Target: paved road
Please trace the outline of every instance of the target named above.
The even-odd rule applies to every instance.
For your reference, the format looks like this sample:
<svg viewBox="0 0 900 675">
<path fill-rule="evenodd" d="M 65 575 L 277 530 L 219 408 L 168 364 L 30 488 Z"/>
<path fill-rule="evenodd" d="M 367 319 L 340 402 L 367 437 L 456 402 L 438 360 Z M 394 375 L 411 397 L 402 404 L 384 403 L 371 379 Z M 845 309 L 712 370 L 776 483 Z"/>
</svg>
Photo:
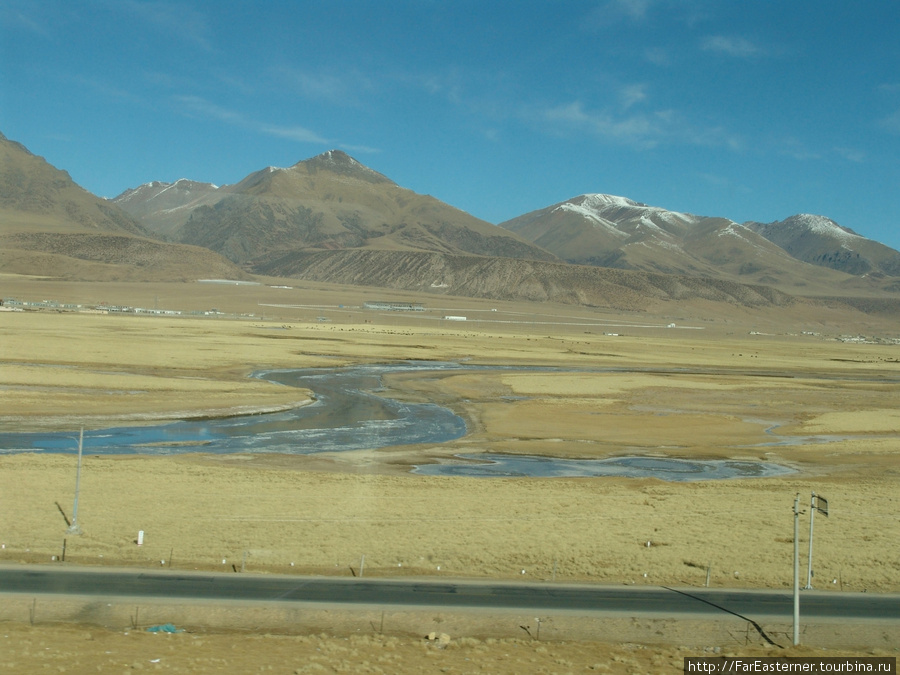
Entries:
<svg viewBox="0 0 900 675">
<path fill-rule="evenodd" d="M 402 580 L 274 576 L 243 574 L 218 574 L 97 570 L 93 568 L 76 568 L 41 566 L 0 566 L 0 593 L 59 594 L 168 598 L 202 600 L 234 600 L 331 603 L 388 606 L 394 605 L 558 611 L 607 612 L 634 615 L 691 615 L 698 619 L 731 614 L 753 621 L 773 617 L 791 619 L 793 608 L 790 592 L 684 588 L 497 583 L 423 580 Z M 806 620 L 817 618 L 900 620 L 900 594 L 841 593 L 806 591 L 801 594 L 801 612 Z"/>
</svg>

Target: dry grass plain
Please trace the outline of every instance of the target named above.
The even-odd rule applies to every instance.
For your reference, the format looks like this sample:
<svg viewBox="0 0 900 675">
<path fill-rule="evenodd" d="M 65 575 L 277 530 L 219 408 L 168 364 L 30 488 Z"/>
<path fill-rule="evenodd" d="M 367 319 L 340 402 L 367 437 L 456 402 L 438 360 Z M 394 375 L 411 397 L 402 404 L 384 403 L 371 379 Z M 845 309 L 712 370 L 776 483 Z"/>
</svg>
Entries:
<svg viewBox="0 0 900 675">
<path fill-rule="evenodd" d="M 704 585 L 708 566 L 711 585 L 787 589 L 791 580 L 792 499 L 814 491 L 829 498 L 830 518 L 817 519 L 815 549 L 816 588 L 900 592 L 900 527 L 900 345 L 837 342 L 840 333 L 898 336 L 897 323 L 858 315 L 843 326 L 840 312 L 781 315 L 695 308 L 647 316 L 617 315 L 582 308 L 516 305 L 450 298 L 425 298 L 429 311 L 413 314 L 364 312 L 363 299 L 384 299 L 359 289 L 242 287 L 178 284 L 58 284 L 6 278 L 2 295 L 76 302 L 97 302 L 255 313 L 242 319 L 168 318 L 37 312 L 0 312 L 0 431 L 93 428 L 194 416 L 229 415 L 305 404 L 308 393 L 247 378 L 252 370 L 420 359 L 517 366 L 542 365 L 572 369 L 566 374 L 509 370 L 394 377 L 385 382 L 397 398 L 445 404 L 467 419 L 468 435 L 447 443 L 306 456 L 192 454 L 145 457 L 85 456 L 78 519 L 86 534 L 67 540 L 67 560 L 77 563 L 225 570 L 243 565 L 248 572 L 351 574 L 365 555 L 365 575 L 451 575 L 455 576 L 664 585 Z M 445 460 L 459 453 L 500 452 L 591 458 L 627 455 L 754 459 L 789 465 L 797 472 L 783 477 L 689 483 L 613 478 L 444 478 L 412 475 L 411 464 Z M 48 562 L 59 554 L 74 490 L 74 454 L 22 454 L 0 454 L 0 561 Z M 652 658 L 679 659 L 677 650 L 657 651 L 636 662 L 625 647 L 593 647 L 570 663 L 537 661 L 531 672 L 573 672 L 603 661 L 610 672 L 656 672 Z M 486 672 L 524 672 L 498 656 Z M 15 634 L 35 645 L 42 639 L 24 626 Z M 416 646 L 417 655 L 419 665 L 438 662 Z M 444 315 L 466 315 L 466 323 L 442 320 Z M 143 547 L 133 544 L 139 529 L 146 533 Z M 383 672 L 413 672 L 395 664 Z M 96 639 L 75 631 L 73 641 Z M 462 662 L 448 672 L 468 672 Z"/>
</svg>

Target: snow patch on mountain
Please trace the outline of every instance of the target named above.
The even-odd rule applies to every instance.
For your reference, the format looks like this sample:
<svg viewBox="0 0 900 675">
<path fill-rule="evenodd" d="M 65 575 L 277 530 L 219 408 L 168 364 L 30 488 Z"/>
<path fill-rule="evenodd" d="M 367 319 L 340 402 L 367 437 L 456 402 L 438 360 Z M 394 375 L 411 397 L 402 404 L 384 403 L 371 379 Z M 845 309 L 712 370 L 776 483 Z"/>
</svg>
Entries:
<svg viewBox="0 0 900 675">
<path fill-rule="evenodd" d="M 595 193 L 582 195 L 582 205 L 587 208 L 596 209 L 601 209 L 605 207 L 612 206 L 643 207 L 650 208 L 643 204 L 624 197 Z"/>
<path fill-rule="evenodd" d="M 863 238 L 858 235 L 842 227 L 832 220 L 827 217 L 809 214 L 799 214 L 790 219 L 816 234 L 832 237 L 846 241 Z"/>
<path fill-rule="evenodd" d="M 161 181 L 152 181 L 125 191 L 117 197 L 112 200 L 119 204 L 135 201 L 147 202 L 155 199 L 173 188 L 180 191 L 190 193 L 198 189 L 203 191 L 220 189 L 216 184 L 198 182 L 185 178 L 181 178 L 172 183 Z"/>
<path fill-rule="evenodd" d="M 299 163 L 318 168 L 324 168 L 338 174 L 342 174 L 375 182 L 391 181 L 378 172 L 364 165 L 343 151 L 334 149 L 327 151 L 310 159 Z"/>
<path fill-rule="evenodd" d="M 625 238 L 630 235 L 618 229 L 615 224 L 599 216 L 594 209 L 585 207 L 581 205 L 565 202 L 554 208 L 552 212 L 565 211 L 577 214 L 588 220 L 596 227 L 602 228 L 615 236 Z"/>
<path fill-rule="evenodd" d="M 658 207 L 652 206 L 623 197 L 605 194 L 586 194 L 569 202 L 572 203 L 579 199 L 582 207 L 601 213 L 610 208 L 627 208 L 639 214 L 643 223 L 649 225 L 650 221 L 645 219 L 652 217 L 668 224 L 689 224 L 695 220 L 692 216 L 683 213 L 671 211 Z M 652 226 L 657 227 L 654 222 Z"/>
<path fill-rule="evenodd" d="M 678 244 L 674 242 L 661 239 L 655 236 L 652 240 L 654 244 L 661 248 L 674 251 L 683 251 L 683 248 Z"/>
<path fill-rule="evenodd" d="M 724 236 L 733 236 L 740 239 L 757 248 L 761 248 L 757 243 L 750 240 L 745 234 L 751 230 L 737 223 L 731 222 L 725 227 L 721 229 L 717 232 L 717 236 L 721 237 Z"/>
<path fill-rule="evenodd" d="M 653 234 L 653 236 L 663 236 L 670 238 L 670 234 L 661 228 L 646 215 L 641 215 L 638 225 L 638 227 L 643 227 L 649 229 Z"/>
<path fill-rule="evenodd" d="M 666 210 L 661 208 L 657 209 L 655 215 L 661 220 L 671 225 L 685 225 L 690 224 L 696 221 L 696 218 L 688 214 Z"/>
</svg>

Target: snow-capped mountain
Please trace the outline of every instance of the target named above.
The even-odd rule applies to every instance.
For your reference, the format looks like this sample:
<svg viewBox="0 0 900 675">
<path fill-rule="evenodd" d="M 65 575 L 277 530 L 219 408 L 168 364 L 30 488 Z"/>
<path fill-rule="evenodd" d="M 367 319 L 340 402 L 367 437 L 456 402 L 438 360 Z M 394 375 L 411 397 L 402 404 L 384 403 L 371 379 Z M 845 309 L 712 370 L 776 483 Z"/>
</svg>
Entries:
<svg viewBox="0 0 900 675">
<path fill-rule="evenodd" d="M 763 260 L 789 257 L 776 246 L 746 227 L 727 219 L 698 216 L 647 205 L 627 198 L 603 194 L 585 194 L 505 222 L 501 226 L 516 232 L 569 262 L 668 273 L 720 275 L 724 273 L 738 275 L 753 274 L 763 269 Z"/>
<path fill-rule="evenodd" d="M 220 200 L 225 193 L 219 193 L 219 187 L 213 184 L 195 181 L 183 178 L 173 182 L 153 181 L 125 191 L 112 200 L 118 206 L 139 220 L 149 229 L 159 235 L 170 237 L 186 220 L 192 210 L 200 206 L 213 204 Z"/>
<path fill-rule="evenodd" d="M 628 198 L 603 194 L 584 194 L 499 224 L 572 263 L 657 272 L 730 278 L 746 283 L 773 285 L 794 293 L 819 288 L 850 282 L 848 274 L 858 276 L 876 269 L 883 274 L 898 274 L 897 252 L 862 237 L 830 220 L 814 216 L 795 216 L 781 223 L 766 225 L 755 223 L 740 224 L 725 218 L 699 216 L 648 205 Z"/>
<path fill-rule="evenodd" d="M 827 267 L 858 276 L 872 274 L 881 274 L 891 276 L 900 276 L 900 252 L 875 241 L 866 238 L 824 216 L 799 213 L 784 220 L 769 223 L 747 222 L 746 226 L 782 248 L 796 258 L 812 264 Z"/>
</svg>

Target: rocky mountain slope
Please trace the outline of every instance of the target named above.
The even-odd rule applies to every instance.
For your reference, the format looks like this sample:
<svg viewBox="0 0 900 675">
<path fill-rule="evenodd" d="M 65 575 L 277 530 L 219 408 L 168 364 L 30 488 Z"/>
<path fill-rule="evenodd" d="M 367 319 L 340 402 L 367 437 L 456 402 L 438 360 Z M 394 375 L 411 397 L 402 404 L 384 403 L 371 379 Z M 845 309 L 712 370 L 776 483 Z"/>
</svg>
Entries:
<svg viewBox="0 0 900 675">
<path fill-rule="evenodd" d="M 146 228 L 158 236 L 170 238 L 177 229 L 182 226 L 192 210 L 200 206 L 215 204 L 223 197 L 216 185 L 184 179 L 179 179 L 173 183 L 154 181 L 126 191 L 111 201 L 137 219 L 148 223 Z"/>
<path fill-rule="evenodd" d="M 52 166 L 42 158 L 35 155 L 22 145 L 0 134 L 0 215 L 3 219 L 3 233 L 48 231 L 57 232 L 104 232 L 120 234 L 143 235 L 147 234 L 138 222 L 120 209 L 95 196 L 74 183 L 68 173 Z"/>
<path fill-rule="evenodd" d="M 402 251 L 357 250 L 292 252 L 279 258 L 272 258 L 259 268 L 260 273 L 309 281 L 369 286 L 426 293 L 507 300 L 547 301 L 637 311 L 641 311 L 658 302 L 703 300 L 747 307 L 789 306 L 795 298 L 767 286 L 753 286 L 719 279 L 659 274 L 531 260 Z"/>
<path fill-rule="evenodd" d="M 366 248 L 386 250 L 411 250 L 530 259 L 554 260 L 554 256 L 515 234 L 481 220 L 429 196 L 407 190 L 339 150 L 332 150 L 288 168 L 269 167 L 251 174 L 235 185 L 220 188 L 182 181 L 172 184 L 150 184 L 124 193 L 113 200 L 141 220 L 147 228 L 181 242 L 203 246 L 220 253 L 237 263 L 256 265 L 290 250 Z"/>
<path fill-rule="evenodd" d="M 800 214 L 783 220 L 770 223 L 748 222 L 744 225 L 777 245 L 799 260 L 855 275 L 879 274 L 900 278 L 900 252 L 859 235 L 852 230 L 841 226 L 832 220 L 823 216 Z"/>
<path fill-rule="evenodd" d="M 505 222 L 501 226 L 516 232 L 569 262 L 644 271 L 717 277 L 748 283 L 772 285 L 791 292 L 822 293 L 856 283 L 847 276 L 853 272 L 833 266 L 828 269 L 812 266 L 822 264 L 811 256 L 807 259 L 793 254 L 765 236 L 759 229 L 723 218 L 707 217 L 675 212 L 610 195 L 588 193 Z"/>
<path fill-rule="evenodd" d="M 0 266 L 4 272 L 70 279 L 115 280 L 171 280 L 221 276 L 246 277 L 244 272 L 208 249 L 164 243 L 152 238 L 137 221 L 114 204 L 93 195 L 76 184 L 67 173 L 54 167 L 22 146 L 0 134 Z"/>
</svg>

